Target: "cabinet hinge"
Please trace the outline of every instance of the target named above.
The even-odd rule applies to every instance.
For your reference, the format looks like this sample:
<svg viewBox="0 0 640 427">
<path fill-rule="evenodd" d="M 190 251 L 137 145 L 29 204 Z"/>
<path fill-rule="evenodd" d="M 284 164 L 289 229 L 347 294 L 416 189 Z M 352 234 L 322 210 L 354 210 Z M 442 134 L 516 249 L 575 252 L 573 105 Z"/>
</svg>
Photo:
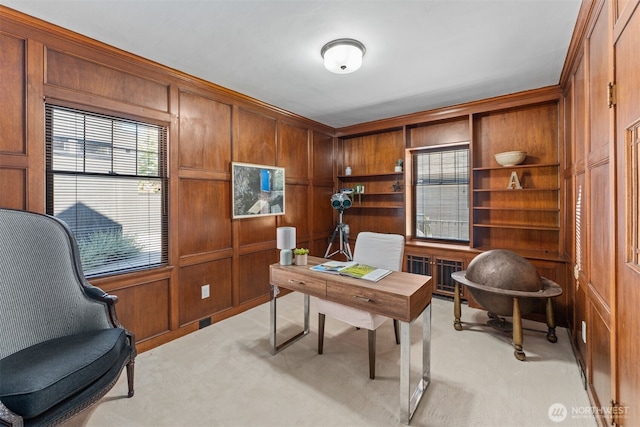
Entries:
<svg viewBox="0 0 640 427">
<path fill-rule="evenodd" d="M 627 411 L 627 407 L 621 405 L 612 398 L 610 401 L 610 426 L 621 427 L 625 424 L 623 421 L 626 416 Z"/>
<path fill-rule="evenodd" d="M 616 84 L 612 82 L 609 82 L 607 86 L 608 90 L 608 107 L 611 108 L 615 105 L 616 105 Z"/>
</svg>

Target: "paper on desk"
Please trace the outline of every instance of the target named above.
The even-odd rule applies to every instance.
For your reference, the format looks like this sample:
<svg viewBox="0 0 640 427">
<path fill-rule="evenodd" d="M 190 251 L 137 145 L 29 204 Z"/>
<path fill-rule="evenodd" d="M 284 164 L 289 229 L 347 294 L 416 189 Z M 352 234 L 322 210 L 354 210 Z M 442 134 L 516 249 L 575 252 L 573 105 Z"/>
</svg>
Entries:
<svg viewBox="0 0 640 427">
<path fill-rule="evenodd" d="M 390 274 L 391 270 L 377 268 L 363 264 L 359 264 L 354 261 L 329 261 L 325 263 L 311 267 L 310 269 L 316 271 L 343 275 L 375 282 Z"/>
<path fill-rule="evenodd" d="M 322 264 L 316 265 L 310 268 L 311 270 L 315 271 L 333 273 L 337 274 L 343 269 L 357 264 L 357 262 L 351 261 L 329 261 Z"/>
</svg>

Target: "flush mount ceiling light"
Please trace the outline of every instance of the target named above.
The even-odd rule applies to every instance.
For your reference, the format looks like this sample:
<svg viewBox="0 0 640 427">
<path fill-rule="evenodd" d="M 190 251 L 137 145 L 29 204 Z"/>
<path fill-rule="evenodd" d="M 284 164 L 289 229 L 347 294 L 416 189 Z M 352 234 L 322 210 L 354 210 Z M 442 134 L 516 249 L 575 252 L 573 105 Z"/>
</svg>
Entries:
<svg viewBox="0 0 640 427">
<path fill-rule="evenodd" d="M 353 72 L 359 69 L 362 64 L 362 59 L 366 50 L 364 45 L 360 42 L 353 39 L 344 38 L 331 41 L 323 46 L 321 50 L 321 55 L 324 60 L 324 64 L 326 69 L 334 73 L 341 74 L 345 74 Z"/>
</svg>

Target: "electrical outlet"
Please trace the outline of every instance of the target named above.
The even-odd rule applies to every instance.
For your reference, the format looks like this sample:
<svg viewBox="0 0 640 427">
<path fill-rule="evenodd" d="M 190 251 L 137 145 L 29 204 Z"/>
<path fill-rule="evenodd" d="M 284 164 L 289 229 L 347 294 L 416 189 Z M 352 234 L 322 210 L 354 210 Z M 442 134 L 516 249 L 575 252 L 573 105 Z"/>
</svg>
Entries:
<svg viewBox="0 0 640 427">
<path fill-rule="evenodd" d="M 201 286 L 201 298 L 204 299 L 208 298 L 210 295 L 210 285 L 208 284 Z"/>
<path fill-rule="evenodd" d="M 582 339 L 585 344 L 586 344 L 587 340 L 587 326 L 585 321 L 582 321 Z"/>
</svg>

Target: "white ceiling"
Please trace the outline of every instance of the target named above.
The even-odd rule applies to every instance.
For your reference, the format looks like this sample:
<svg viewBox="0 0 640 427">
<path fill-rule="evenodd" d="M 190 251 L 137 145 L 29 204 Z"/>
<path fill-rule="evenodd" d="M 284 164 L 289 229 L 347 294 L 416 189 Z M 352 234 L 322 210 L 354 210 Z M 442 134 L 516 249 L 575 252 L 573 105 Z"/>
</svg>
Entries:
<svg viewBox="0 0 640 427">
<path fill-rule="evenodd" d="M 520 91 L 558 84 L 581 0 L 367 0 L 0 0 L 4 5 L 297 114 L 336 128 Z M 320 50 L 324 44 L 336 38 L 356 38 L 367 48 L 361 69 L 351 74 L 337 75 L 324 70 Z"/>
</svg>

